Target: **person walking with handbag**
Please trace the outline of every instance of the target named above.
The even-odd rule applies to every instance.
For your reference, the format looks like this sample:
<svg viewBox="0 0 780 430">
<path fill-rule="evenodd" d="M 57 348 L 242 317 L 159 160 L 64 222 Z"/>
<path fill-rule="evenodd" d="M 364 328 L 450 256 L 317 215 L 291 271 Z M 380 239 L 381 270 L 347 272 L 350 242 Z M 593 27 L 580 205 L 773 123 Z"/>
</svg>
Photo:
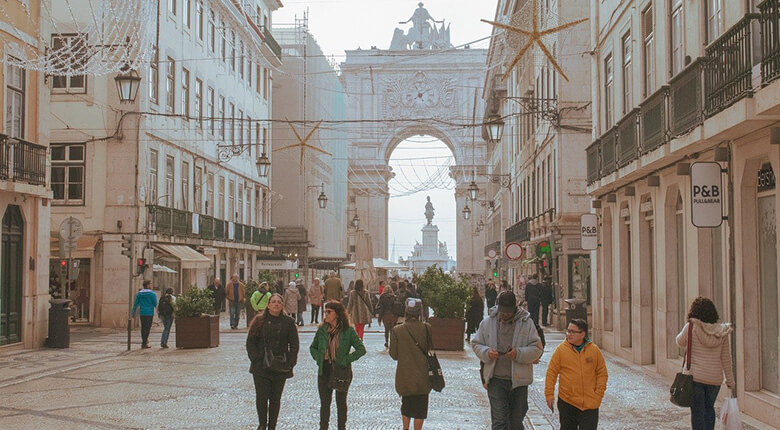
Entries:
<svg viewBox="0 0 780 430">
<path fill-rule="evenodd" d="M 351 291 L 347 302 L 347 309 L 350 319 L 353 323 L 356 331 L 360 339 L 363 339 L 365 325 L 371 326 L 372 316 L 373 313 L 369 295 L 365 288 L 363 280 L 356 280 L 354 286 L 354 290 Z"/>
<path fill-rule="evenodd" d="M 345 430 L 347 419 L 347 398 L 348 390 L 352 377 L 351 363 L 366 354 L 365 346 L 350 323 L 350 319 L 343 305 L 337 300 L 328 300 L 324 306 L 323 315 L 323 322 L 319 327 L 310 346 L 310 352 L 318 367 L 318 390 L 321 403 L 320 410 L 320 430 L 328 430 L 333 393 L 335 389 L 338 420 L 338 430 Z"/>
<path fill-rule="evenodd" d="M 385 330 L 385 341 L 384 345 L 386 349 L 388 346 L 390 332 L 395 325 L 398 319 L 398 316 L 394 309 L 393 305 L 396 299 L 396 296 L 392 287 L 385 287 L 383 293 L 380 297 L 378 306 L 379 310 L 378 320 L 379 326 L 384 324 Z"/>
<path fill-rule="evenodd" d="M 429 394 L 432 388 L 428 373 L 428 362 L 426 354 L 432 346 L 430 340 L 430 324 L 421 321 L 422 303 L 419 299 L 410 298 L 406 300 L 405 309 L 406 319 L 404 323 L 394 327 L 391 332 L 389 354 L 397 363 L 395 378 L 395 389 L 402 399 L 401 411 L 404 430 L 410 429 L 411 420 L 414 419 L 414 430 L 422 429 L 424 421 L 427 417 Z"/>
<path fill-rule="evenodd" d="M 566 339 L 555 349 L 549 363 L 545 381 L 545 395 L 548 407 L 553 411 L 555 400 L 555 386 L 558 382 L 558 405 L 561 430 L 597 430 L 598 424 L 599 408 L 607 387 L 608 373 L 604 359 L 598 347 L 588 339 L 588 322 L 583 319 L 571 319 L 566 331 Z"/>
<path fill-rule="evenodd" d="M 256 394 L 256 405 L 259 421 L 258 430 L 272 430 L 276 429 L 281 402 L 281 398 L 286 380 L 292 377 L 300 346 L 298 334 L 294 320 L 283 313 L 283 297 L 278 294 L 272 294 L 265 312 L 258 313 L 254 318 L 250 326 L 246 344 L 247 353 L 251 362 L 250 371 L 253 376 Z"/>
<path fill-rule="evenodd" d="M 296 318 L 298 326 L 304 326 L 303 315 L 306 309 L 306 305 L 308 294 L 308 292 L 305 287 L 302 280 L 299 279 L 296 283 L 296 286 L 299 292 L 300 297 L 297 304 L 297 318 Z"/>
<path fill-rule="evenodd" d="M 735 385 L 729 335 L 734 331 L 729 323 L 718 323 L 719 317 L 716 307 L 710 299 L 703 297 L 698 297 L 692 303 L 687 317 L 688 321 L 676 338 L 676 343 L 681 347 L 687 347 L 690 341 L 690 354 L 688 358 L 690 365 L 690 373 L 693 378 L 693 393 L 691 405 L 691 425 L 693 430 L 710 430 L 714 429 L 716 418 L 714 403 L 724 379 L 728 388 L 732 391 Z"/>
<path fill-rule="evenodd" d="M 319 315 L 320 309 L 322 305 L 324 293 L 320 278 L 314 278 L 312 286 L 308 293 L 309 301 L 311 305 L 311 317 L 310 324 L 319 324 Z"/>
<path fill-rule="evenodd" d="M 487 389 L 491 412 L 492 429 L 524 429 L 523 421 L 528 410 L 528 387 L 533 381 L 533 363 L 543 354 L 543 346 L 529 312 L 518 307 L 515 294 L 510 291 L 503 291 L 498 295 L 497 306 L 490 310 L 488 318 L 482 321 L 471 343 L 472 349 L 484 365 L 482 375 Z"/>
</svg>

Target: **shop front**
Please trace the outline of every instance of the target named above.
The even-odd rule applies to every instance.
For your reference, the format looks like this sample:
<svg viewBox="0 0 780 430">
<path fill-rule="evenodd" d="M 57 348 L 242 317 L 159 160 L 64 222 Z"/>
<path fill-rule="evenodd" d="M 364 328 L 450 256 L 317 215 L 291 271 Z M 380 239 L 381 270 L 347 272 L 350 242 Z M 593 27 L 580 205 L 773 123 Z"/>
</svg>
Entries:
<svg viewBox="0 0 780 430">
<path fill-rule="evenodd" d="M 173 288 L 176 293 L 180 294 L 191 286 L 196 286 L 200 288 L 205 288 L 212 265 L 212 260 L 189 246 L 183 245 L 154 243 L 155 254 L 154 261 L 155 268 L 153 284 L 155 289 L 162 290 L 162 288 Z"/>
<path fill-rule="evenodd" d="M 95 295 L 93 285 L 95 248 L 98 243 L 98 236 L 82 236 L 77 240 L 76 247 L 69 252 L 65 250 L 60 250 L 58 238 L 53 237 L 50 246 L 49 273 L 49 294 L 54 298 L 63 298 L 71 300 L 70 323 L 91 323 L 94 318 Z"/>
</svg>

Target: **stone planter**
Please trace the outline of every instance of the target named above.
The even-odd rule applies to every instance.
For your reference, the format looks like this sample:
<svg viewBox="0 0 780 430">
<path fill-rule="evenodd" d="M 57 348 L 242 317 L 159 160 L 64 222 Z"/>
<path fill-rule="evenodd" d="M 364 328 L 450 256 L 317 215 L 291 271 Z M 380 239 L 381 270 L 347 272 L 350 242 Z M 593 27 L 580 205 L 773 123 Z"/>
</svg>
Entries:
<svg viewBox="0 0 780 430">
<path fill-rule="evenodd" d="M 465 320 L 457 318 L 441 318 L 431 317 L 428 321 L 431 326 L 431 332 L 433 347 L 436 350 L 461 351 L 464 349 L 465 327 Z"/>
<path fill-rule="evenodd" d="M 207 348 L 219 346 L 219 316 L 201 316 L 199 317 L 187 317 L 175 319 L 176 329 L 176 348 Z"/>
</svg>

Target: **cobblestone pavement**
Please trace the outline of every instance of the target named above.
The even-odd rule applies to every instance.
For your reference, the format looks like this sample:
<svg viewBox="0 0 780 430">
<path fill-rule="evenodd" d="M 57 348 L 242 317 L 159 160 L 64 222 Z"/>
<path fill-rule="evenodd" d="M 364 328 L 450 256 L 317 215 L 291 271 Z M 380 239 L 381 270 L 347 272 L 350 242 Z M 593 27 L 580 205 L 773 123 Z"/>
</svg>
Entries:
<svg viewBox="0 0 780 430">
<path fill-rule="evenodd" d="M 0 355 L 0 429 L 171 428 L 255 428 L 257 421 L 254 405 L 254 391 L 244 347 L 246 329 L 229 330 L 227 315 L 222 316 L 219 348 L 186 350 L 152 348 L 148 350 L 139 350 L 139 330 L 133 333 L 134 346 L 130 352 L 125 351 L 125 333 L 110 329 L 73 328 L 70 349 L 8 352 Z M 689 427 L 687 410 L 669 405 L 667 383 L 651 373 L 607 355 L 610 377 L 607 394 L 601 409 L 600 429 L 682 429 Z M 348 429 L 400 429 L 400 399 L 394 391 L 393 379 L 395 364 L 384 349 L 382 332 L 374 325 L 364 336 L 368 354 L 354 364 L 355 379 L 350 390 Z M 488 429 L 490 420 L 487 396 L 479 381 L 478 361 L 469 349 L 462 352 L 438 352 L 448 385 L 442 393 L 431 393 L 429 415 L 425 429 Z M 307 351 L 315 330 L 313 324 L 300 328 L 302 349 L 294 376 L 285 386 L 279 429 L 312 429 L 317 427 L 319 403 L 316 386 L 316 368 Z M 544 371 L 551 351 L 564 337 L 559 333 L 549 332 L 547 349 L 540 365 L 535 368 L 535 382 L 529 391 L 529 412 L 525 427 L 538 430 L 558 428 L 557 415 L 547 409 L 543 394 Z M 154 327 L 149 343 L 158 345 L 160 328 Z M 335 429 L 335 404 L 331 424 Z"/>
</svg>

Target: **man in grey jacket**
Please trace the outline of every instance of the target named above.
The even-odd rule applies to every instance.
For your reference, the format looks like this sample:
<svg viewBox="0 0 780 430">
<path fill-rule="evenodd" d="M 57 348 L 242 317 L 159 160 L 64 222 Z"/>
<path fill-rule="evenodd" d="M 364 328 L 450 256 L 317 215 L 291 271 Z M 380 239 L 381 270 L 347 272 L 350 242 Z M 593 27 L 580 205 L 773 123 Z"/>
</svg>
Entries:
<svg viewBox="0 0 780 430">
<path fill-rule="evenodd" d="M 487 388 L 491 411 L 492 430 L 524 429 L 523 421 L 528 409 L 528 387 L 533 381 L 533 363 L 543 354 L 543 345 L 528 311 L 518 308 L 514 292 L 505 291 L 498 295 L 497 306 L 490 310 L 488 318 L 482 321 L 471 343 L 472 348 L 478 357 L 484 364 L 482 375 Z"/>
</svg>

